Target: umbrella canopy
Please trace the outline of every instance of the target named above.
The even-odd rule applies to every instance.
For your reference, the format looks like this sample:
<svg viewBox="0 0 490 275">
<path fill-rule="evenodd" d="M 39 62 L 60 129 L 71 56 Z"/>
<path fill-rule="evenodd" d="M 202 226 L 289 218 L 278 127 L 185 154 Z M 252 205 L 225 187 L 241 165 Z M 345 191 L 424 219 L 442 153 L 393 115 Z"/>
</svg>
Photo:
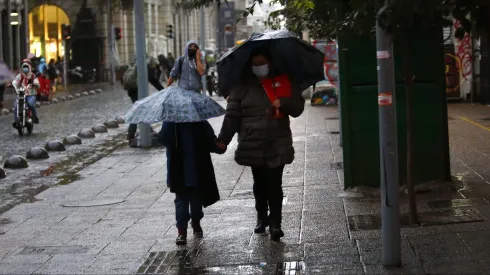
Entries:
<svg viewBox="0 0 490 275">
<path fill-rule="evenodd" d="M 324 54 L 313 46 L 294 36 L 289 31 L 282 30 L 264 33 L 254 33 L 244 42 L 225 53 L 218 62 L 218 72 L 220 77 L 219 86 L 220 93 L 226 96 L 229 94 L 229 90 L 235 85 L 240 82 L 242 75 L 250 64 L 248 64 L 251 52 L 256 48 L 265 47 L 269 49 L 271 60 L 275 70 L 288 75 L 295 83 L 300 88 L 301 92 L 316 83 L 324 79 Z"/>
<path fill-rule="evenodd" d="M 15 78 L 15 75 L 12 73 L 4 62 L 0 60 L 0 85 L 10 82 Z"/>
<path fill-rule="evenodd" d="M 134 124 L 148 124 L 160 122 L 165 122 L 184 123 L 204 121 L 211 118 L 218 117 L 225 114 L 224 108 L 215 101 L 205 95 L 191 91 L 185 90 L 175 86 L 171 86 L 163 90 L 136 102 L 132 106 L 124 115 L 125 123 Z"/>
</svg>

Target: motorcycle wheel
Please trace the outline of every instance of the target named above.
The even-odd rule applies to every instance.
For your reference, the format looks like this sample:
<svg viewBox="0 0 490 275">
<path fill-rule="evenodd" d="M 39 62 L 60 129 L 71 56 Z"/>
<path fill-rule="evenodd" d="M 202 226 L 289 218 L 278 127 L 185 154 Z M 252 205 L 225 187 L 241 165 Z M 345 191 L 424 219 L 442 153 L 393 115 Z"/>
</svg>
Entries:
<svg viewBox="0 0 490 275">
<path fill-rule="evenodd" d="M 23 126 L 19 126 L 17 129 L 19 136 L 23 136 L 24 134 L 24 127 Z"/>
<path fill-rule="evenodd" d="M 31 135 L 33 131 L 33 123 L 28 123 L 26 126 L 27 130 L 29 135 Z"/>
</svg>

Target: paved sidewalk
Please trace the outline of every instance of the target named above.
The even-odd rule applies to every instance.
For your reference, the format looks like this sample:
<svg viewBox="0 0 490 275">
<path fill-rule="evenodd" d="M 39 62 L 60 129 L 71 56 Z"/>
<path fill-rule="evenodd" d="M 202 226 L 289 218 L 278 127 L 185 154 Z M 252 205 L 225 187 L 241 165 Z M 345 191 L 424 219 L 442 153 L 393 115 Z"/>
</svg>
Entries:
<svg viewBox="0 0 490 275">
<path fill-rule="evenodd" d="M 342 170 L 335 170 L 331 163 L 343 161 L 338 135 L 330 135 L 326 132 L 338 130 L 338 121 L 324 118 L 338 116 L 336 108 L 307 106 L 305 114 L 291 121 L 297 160 L 286 168 L 284 178 L 284 228 L 286 235 L 279 244 L 271 243 L 267 236 L 257 236 L 252 234 L 255 223 L 255 214 L 252 190 L 252 175 L 250 169 L 238 166 L 233 159 L 236 140 L 225 155 L 212 155 L 222 200 L 205 210 L 203 224 L 205 239 L 192 239 L 187 247 L 175 247 L 174 196 L 167 189 L 165 183 L 166 163 L 164 149 L 141 150 L 128 148 L 117 151 L 79 172 L 80 180 L 67 185 L 50 188 L 37 196 L 38 201 L 18 206 L 0 216 L 0 273 L 8 274 L 246 274 L 482 274 L 490 272 L 487 262 L 490 252 L 490 223 L 485 219 L 490 213 L 490 192 L 483 181 L 473 182 L 476 177 L 471 170 L 460 163 L 465 150 L 453 149 L 453 160 L 457 173 L 466 173 L 468 180 L 464 182 L 467 188 L 480 187 L 486 192 L 470 193 L 448 191 L 418 195 L 419 211 L 439 211 L 445 207 L 434 203 L 435 199 L 463 198 L 463 193 L 474 200 L 467 204 L 461 203 L 457 209 L 449 204 L 448 208 L 460 213 L 473 208 L 483 217 L 483 221 L 439 226 L 408 227 L 402 230 L 403 267 L 399 269 L 385 269 L 380 266 L 379 230 L 365 230 L 351 226 L 354 217 L 379 213 L 379 197 L 354 198 L 344 195 Z M 459 129 L 467 126 L 454 119 L 451 123 L 451 133 L 480 131 L 475 128 Z M 218 130 L 222 119 L 215 119 L 210 122 Z M 490 134 L 479 128 L 483 138 L 489 138 Z M 402 200 L 402 211 L 406 211 L 406 201 Z"/>
</svg>

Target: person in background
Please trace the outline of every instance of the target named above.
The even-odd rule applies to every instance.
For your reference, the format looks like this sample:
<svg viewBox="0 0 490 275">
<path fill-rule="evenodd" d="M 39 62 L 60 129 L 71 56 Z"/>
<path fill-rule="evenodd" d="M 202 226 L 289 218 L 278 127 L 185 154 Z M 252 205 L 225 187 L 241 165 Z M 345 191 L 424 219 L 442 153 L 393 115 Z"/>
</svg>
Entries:
<svg viewBox="0 0 490 275">
<path fill-rule="evenodd" d="M 226 151 L 226 147 L 218 148 L 213 128 L 207 121 L 192 123 L 164 123 L 159 137 L 161 142 L 166 146 L 167 166 L 167 184 L 170 189 L 170 192 L 175 193 L 175 199 L 176 223 L 178 232 L 178 236 L 176 240 L 176 245 L 185 245 L 187 242 L 187 231 L 189 220 L 191 224 L 195 236 L 199 238 L 203 238 L 203 230 L 200 223 L 201 219 L 204 217 L 203 208 L 212 205 L 220 199 L 212 159 L 210 153 L 222 154 Z"/>
<path fill-rule="evenodd" d="M 12 83 L 12 86 L 18 91 L 21 87 L 25 89 L 26 100 L 27 106 L 31 109 L 33 117 L 33 123 L 38 125 L 39 121 L 35 104 L 36 102 L 37 89 L 39 88 L 39 82 L 37 77 L 32 71 L 32 67 L 30 61 L 26 59 L 22 61 L 21 67 L 21 71 L 16 77 Z M 14 104 L 14 120 L 13 127 L 17 129 L 18 127 L 17 99 Z"/>
<path fill-rule="evenodd" d="M 202 85 L 201 76 L 205 73 L 205 69 L 204 62 L 201 61 L 202 57 L 200 49 L 199 49 L 195 40 L 188 41 L 184 50 L 184 55 L 179 57 L 175 62 L 174 66 L 170 74 L 170 76 L 167 82 L 167 87 L 173 84 L 174 80 L 179 79 L 178 86 L 183 89 L 193 91 L 200 93 L 202 89 Z"/>
<path fill-rule="evenodd" d="M 136 61 L 136 55 L 130 62 L 128 70 L 126 71 L 121 79 L 124 89 L 126 89 L 129 96 L 133 104 L 138 100 L 138 95 Z M 154 59 L 155 58 L 147 57 L 148 80 L 151 85 L 155 87 L 159 91 L 165 89 L 155 76 L 158 65 Z M 137 143 L 135 138 L 137 130 L 137 124 L 131 124 L 128 128 L 127 140 L 129 141 L 129 146 L 133 147 L 137 147 Z"/>
<path fill-rule="evenodd" d="M 40 64 L 40 58 L 36 57 L 36 55 L 32 53 L 29 53 L 27 57 L 27 59 L 31 62 L 32 68 L 32 72 L 37 76 L 39 76 L 38 68 Z"/>
<path fill-rule="evenodd" d="M 158 56 L 158 60 L 161 73 L 159 79 L 161 83 L 166 83 L 168 79 L 169 71 L 170 73 L 171 68 L 167 59 L 163 54 L 161 54 Z"/>
<path fill-rule="evenodd" d="M 49 86 L 50 91 L 53 91 L 56 86 L 56 79 L 58 76 L 58 75 L 54 59 L 51 59 L 48 64 L 47 67 L 47 75 L 50 81 L 50 88 Z"/>
<path fill-rule="evenodd" d="M 58 76 L 56 82 L 56 87 L 61 84 L 62 86 L 63 82 L 63 71 L 64 73 L 63 64 L 63 60 L 59 55 L 58 57 L 55 66 L 58 73 Z"/>
<path fill-rule="evenodd" d="M 169 66 L 168 74 L 167 77 L 170 77 L 170 72 L 172 68 L 173 68 L 175 63 L 175 59 L 173 55 L 171 54 L 173 53 L 168 53 L 167 57 L 167 61 Z"/>
<path fill-rule="evenodd" d="M 47 77 L 47 66 L 46 61 L 44 57 L 41 57 L 39 61 L 39 66 L 38 64 L 37 69 L 38 73 L 39 73 L 45 77 Z"/>
<path fill-rule="evenodd" d="M 253 233 L 260 234 L 264 233 L 269 225 L 270 239 L 276 242 L 285 235 L 281 228 L 282 220 L 282 202 L 283 198 L 282 179 L 285 165 L 293 163 L 295 153 L 289 117 L 299 117 L 304 110 L 305 101 L 298 91 L 299 88 L 293 85 L 294 81 L 290 81 L 288 75 L 278 74 L 274 69 L 268 48 L 257 48 L 252 51 L 248 64 L 245 68 L 236 68 L 242 70 L 242 80 L 232 89 L 227 101 L 226 113 L 218 139 L 218 146 L 225 148 L 231 141 L 234 135 L 238 132 L 238 145 L 235 154 L 235 160 L 238 164 L 251 167 L 254 181 L 253 190 L 257 215 L 257 225 Z"/>
</svg>

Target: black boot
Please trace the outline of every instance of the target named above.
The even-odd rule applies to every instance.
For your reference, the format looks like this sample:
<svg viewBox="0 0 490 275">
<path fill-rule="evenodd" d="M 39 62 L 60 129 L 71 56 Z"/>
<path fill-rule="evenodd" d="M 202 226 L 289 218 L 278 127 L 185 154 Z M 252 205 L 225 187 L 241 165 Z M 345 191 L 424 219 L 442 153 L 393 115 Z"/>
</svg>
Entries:
<svg viewBox="0 0 490 275">
<path fill-rule="evenodd" d="M 264 234 L 266 232 L 266 228 L 267 228 L 269 224 L 268 225 L 268 220 L 267 218 L 263 219 L 259 218 L 257 220 L 257 224 L 254 230 L 254 233 L 259 234 Z"/>
<path fill-rule="evenodd" d="M 178 236 L 176 240 L 176 245 L 186 245 L 187 243 L 187 230 L 181 229 L 179 227 L 178 232 Z"/>
<path fill-rule="evenodd" d="M 37 117 L 33 117 L 33 123 L 35 124 L 39 124 L 39 118 Z"/>
<path fill-rule="evenodd" d="M 281 228 L 281 224 L 273 221 L 272 220 L 269 229 L 271 240 L 274 242 L 279 242 L 281 237 L 284 237 L 284 233 Z"/>
<path fill-rule="evenodd" d="M 193 233 L 196 237 L 201 238 L 203 237 L 203 230 L 201 226 L 199 221 L 194 222 L 194 220 L 191 224 L 193 229 Z"/>
</svg>

